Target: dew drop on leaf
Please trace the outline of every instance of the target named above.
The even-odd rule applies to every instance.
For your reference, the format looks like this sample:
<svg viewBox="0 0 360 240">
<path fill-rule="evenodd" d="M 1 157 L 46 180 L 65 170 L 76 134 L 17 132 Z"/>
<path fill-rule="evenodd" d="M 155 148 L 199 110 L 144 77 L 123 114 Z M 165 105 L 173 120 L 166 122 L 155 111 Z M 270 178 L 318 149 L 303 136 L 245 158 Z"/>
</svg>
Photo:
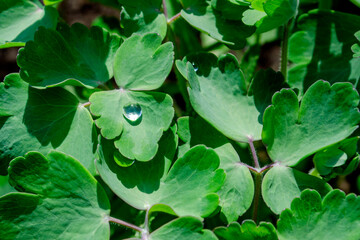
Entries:
<svg viewBox="0 0 360 240">
<path fill-rule="evenodd" d="M 141 116 L 142 115 L 142 111 L 140 105 L 136 104 L 132 104 L 125 106 L 123 109 L 124 113 L 123 114 L 125 118 L 133 122 L 137 121 Z"/>
<path fill-rule="evenodd" d="M 198 65 L 196 63 L 192 63 L 193 67 L 196 73 L 197 70 L 198 72 Z"/>
</svg>

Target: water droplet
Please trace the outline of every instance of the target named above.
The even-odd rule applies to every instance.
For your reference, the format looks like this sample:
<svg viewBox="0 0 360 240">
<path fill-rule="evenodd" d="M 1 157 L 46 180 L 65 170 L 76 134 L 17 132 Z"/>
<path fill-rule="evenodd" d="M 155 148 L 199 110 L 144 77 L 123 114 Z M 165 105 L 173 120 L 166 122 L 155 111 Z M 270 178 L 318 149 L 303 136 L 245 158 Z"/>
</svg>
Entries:
<svg viewBox="0 0 360 240">
<path fill-rule="evenodd" d="M 196 63 L 192 63 L 193 67 L 196 73 L 196 70 L 197 72 L 199 68 L 197 64 Z"/>
<path fill-rule="evenodd" d="M 142 115 L 142 111 L 140 105 L 136 104 L 132 104 L 128 105 L 123 108 L 124 112 L 124 114 L 123 112 L 124 117 L 133 122 L 137 121 L 141 116 Z"/>
</svg>

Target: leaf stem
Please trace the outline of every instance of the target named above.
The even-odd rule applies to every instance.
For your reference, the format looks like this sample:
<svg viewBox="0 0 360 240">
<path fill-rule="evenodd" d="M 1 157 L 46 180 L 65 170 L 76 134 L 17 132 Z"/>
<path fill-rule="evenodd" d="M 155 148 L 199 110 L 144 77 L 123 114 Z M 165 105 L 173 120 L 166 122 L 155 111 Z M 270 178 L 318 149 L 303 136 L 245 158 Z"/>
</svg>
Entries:
<svg viewBox="0 0 360 240">
<path fill-rule="evenodd" d="M 254 145 L 254 141 L 252 137 L 250 136 L 248 136 L 248 140 L 250 147 L 252 155 L 254 161 L 254 165 L 256 169 L 260 169 L 260 165 L 258 159 Z"/>
<path fill-rule="evenodd" d="M 144 230 L 143 228 L 142 235 L 142 240 L 146 240 L 149 239 L 149 208 L 147 208 L 145 215 Z"/>
<path fill-rule="evenodd" d="M 112 222 L 126 227 L 130 228 L 134 230 L 142 233 L 143 231 L 143 229 L 135 225 L 124 221 L 116 218 L 114 218 L 110 216 L 108 218 L 109 222 Z"/>
<path fill-rule="evenodd" d="M 247 163 L 239 162 L 238 164 L 242 165 L 248 168 L 251 172 L 256 173 L 263 173 L 268 170 L 272 168 L 273 166 L 280 165 L 276 162 L 272 163 L 265 166 L 259 169 L 253 167 L 246 164 Z"/>
<path fill-rule="evenodd" d="M 163 10 L 164 16 L 165 14 L 166 20 L 168 17 L 168 13 L 166 5 L 166 0 L 162 0 Z"/>
<path fill-rule="evenodd" d="M 91 104 L 91 102 L 87 102 L 82 104 L 81 105 L 81 106 L 86 107 L 90 106 Z"/>
<path fill-rule="evenodd" d="M 261 183 L 262 177 L 261 173 L 256 173 L 254 174 L 255 180 L 255 189 L 254 198 L 253 209 L 252 220 L 256 223 L 257 223 L 258 213 L 259 204 L 261 191 Z"/>
<path fill-rule="evenodd" d="M 172 23 L 181 17 L 181 12 L 178 13 L 169 19 L 167 23 L 170 25 Z"/>
<path fill-rule="evenodd" d="M 284 29 L 282 42 L 281 51 L 281 70 L 280 70 L 284 77 L 285 81 L 287 81 L 287 74 L 288 56 L 288 45 L 289 35 L 289 31 L 292 21 L 292 19 L 290 19 L 288 23 L 284 25 Z"/>
</svg>

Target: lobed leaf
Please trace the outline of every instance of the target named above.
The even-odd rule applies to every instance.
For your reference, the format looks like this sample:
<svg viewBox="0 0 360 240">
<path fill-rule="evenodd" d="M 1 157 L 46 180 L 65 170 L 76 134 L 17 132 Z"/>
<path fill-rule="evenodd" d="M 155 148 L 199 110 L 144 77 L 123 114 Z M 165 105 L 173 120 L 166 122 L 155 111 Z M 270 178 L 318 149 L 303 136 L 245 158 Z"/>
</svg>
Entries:
<svg viewBox="0 0 360 240">
<path fill-rule="evenodd" d="M 274 95 L 273 100 L 273 105 L 267 108 L 264 114 L 264 126 L 262 136 L 264 144 L 267 145 L 268 154 L 273 161 L 278 161 L 288 166 L 294 166 L 303 159 L 320 150 L 344 139 L 350 135 L 356 128 L 360 120 L 360 114 L 357 107 L 359 103 L 359 95 L 350 83 L 336 83 L 331 86 L 328 82 L 322 81 L 317 81 L 308 90 L 303 97 L 300 107 L 296 94 L 292 90 L 284 89 Z"/>
<path fill-rule="evenodd" d="M 306 190 L 301 193 L 300 198 L 295 198 L 291 204 L 291 209 L 284 210 L 281 214 L 277 225 L 279 240 L 292 239 L 310 239 L 317 240 L 326 239 L 349 240 L 356 240 L 360 238 L 360 198 L 352 194 L 345 196 L 345 194 L 339 190 L 334 190 L 328 193 L 322 201 L 319 194 L 316 191 Z"/>
<path fill-rule="evenodd" d="M 120 47 L 121 40 L 118 36 L 109 34 L 108 32 L 98 27 L 93 27 L 89 30 L 86 26 L 77 23 L 69 27 L 64 24 L 60 24 L 57 31 L 50 29 L 40 28 L 35 34 L 34 41 L 27 42 L 24 48 L 19 51 L 17 62 L 21 70 L 21 77 L 27 82 L 33 86 L 44 87 L 49 87 L 67 84 L 92 88 L 96 87 L 104 83 L 113 77 L 113 62 L 116 50 Z"/>
<path fill-rule="evenodd" d="M 49 7 L 45 7 L 37 0 L 32 1 L 26 0 L 0 0 L 0 48 L 15 47 L 24 46 L 26 42 L 34 39 L 34 34 L 39 27 L 43 27 L 53 29 L 56 27 L 58 16 L 56 9 Z"/>
<path fill-rule="evenodd" d="M 218 192 L 220 200 L 221 211 L 224 215 L 227 222 L 236 221 L 240 215 L 244 214 L 251 205 L 254 195 L 254 183 L 251 175 L 247 167 L 243 165 L 241 165 L 239 157 L 229 140 L 209 124 L 199 117 L 195 118 L 185 117 L 178 118 L 178 133 L 179 137 L 184 143 L 179 146 L 178 151 L 178 157 L 182 157 L 189 149 L 197 145 L 202 144 L 213 149 L 218 155 L 220 159 L 220 168 L 225 170 L 226 176 L 225 182 Z"/>
<path fill-rule="evenodd" d="M 40 90 L 31 87 L 20 78 L 19 74 L 9 74 L 0 85 L 0 174 L 7 174 L 7 169 L 9 161 L 15 157 L 22 156 L 29 151 L 36 150 L 44 154 L 53 149 L 66 153 L 77 159 L 88 169 L 93 173 L 95 172 L 94 165 L 95 153 L 97 142 L 95 126 L 91 116 L 87 109 L 80 105 L 78 99 L 65 89 L 59 88 Z"/>
<path fill-rule="evenodd" d="M 219 227 L 215 228 L 214 232 L 220 240 L 231 240 L 235 239 L 250 240 L 277 240 L 277 233 L 275 227 L 270 223 L 264 222 L 260 222 L 259 227 L 251 220 L 245 220 L 241 225 L 237 222 L 233 222 L 227 227 Z"/>
<path fill-rule="evenodd" d="M 300 196 L 302 190 L 309 188 L 317 190 L 324 197 L 328 192 L 332 190 L 331 186 L 324 181 L 319 178 L 301 172 L 291 168 L 279 165 L 276 165 L 269 170 L 264 177 L 262 183 L 261 192 L 262 190 L 262 196 L 265 202 L 274 213 L 279 214 L 286 208 L 290 207 L 291 203 L 293 199 Z"/>
<path fill-rule="evenodd" d="M 68 239 L 72 238 L 85 239 L 93 238 L 100 239 L 109 239 L 110 235 L 108 220 L 108 216 L 110 212 L 110 204 L 105 192 L 98 182 L 91 175 L 79 162 L 63 153 L 52 151 L 45 157 L 39 153 L 35 152 L 30 152 L 23 157 L 19 157 L 15 159 L 10 163 L 9 174 L 11 183 L 18 189 L 25 191 L 24 193 L 10 193 L 0 198 L 0 239 Z"/>
<path fill-rule="evenodd" d="M 176 65 L 181 74 L 188 80 L 190 85 L 188 88 L 191 103 L 195 111 L 222 133 L 226 136 L 236 141 L 248 142 L 249 138 L 256 140 L 261 140 L 262 122 L 262 116 L 266 107 L 271 104 L 271 98 L 274 93 L 286 85 L 281 74 L 277 73 L 272 70 L 260 71 L 255 77 L 249 91 L 246 90 L 244 77 L 239 68 L 239 64 L 233 55 L 228 54 L 217 59 L 215 55 L 206 53 L 201 53 L 196 55 L 191 55 L 187 57 L 182 61 L 176 61 Z"/>
<path fill-rule="evenodd" d="M 91 95 L 90 100 L 91 104 L 90 109 L 93 115 L 100 117 L 95 122 L 101 130 L 101 135 L 108 139 L 115 139 L 115 145 L 119 150 L 121 154 L 128 158 L 140 161 L 149 161 L 154 157 L 158 149 L 158 142 L 162 135 L 170 126 L 174 113 L 172 106 L 173 102 L 171 97 L 164 93 L 127 91 L 122 89 L 102 92 L 97 92 Z M 132 104 L 138 106 L 139 110 L 136 121 L 130 120 L 126 118 L 126 108 Z"/>
<path fill-rule="evenodd" d="M 135 90 L 150 90 L 158 88 L 161 86 L 170 72 L 173 64 L 174 57 L 173 44 L 169 42 L 161 45 L 162 40 L 158 34 L 151 33 L 143 36 L 135 35 L 125 40 L 116 53 L 114 63 L 114 73 L 116 82 L 120 88 Z"/>
<path fill-rule="evenodd" d="M 119 197 L 132 206 L 139 209 L 148 209 L 155 205 L 167 205 L 170 207 L 158 206 L 157 211 L 163 211 L 181 216 L 191 215 L 198 217 L 207 217 L 218 207 L 219 199 L 216 193 L 222 185 L 225 179 L 225 174 L 222 169 L 218 169 L 219 165 L 219 159 L 217 155 L 214 151 L 203 146 L 198 146 L 191 149 L 181 158 L 176 161 L 169 171 L 176 147 L 173 142 L 176 129 L 172 129 L 163 137 L 158 154 L 152 161 L 147 163 L 137 162 L 126 168 L 122 168 L 117 165 L 113 158 L 114 149 L 111 143 L 103 139 L 99 152 L 100 159 L 97 162 L 97 168 L 103 180 Z"/>
<path fill-rule="evenodd" d="M 212 7 L 210 1 L 202 0 L 191 1 L 189 0 L 182 0 L 183 9 L 181 12 L 181 16 L 191 25 L 197 29 L 207 34 L 213 38 L 223 43 L 227 44 L 230 48 L 239 49 L 243 48 L 246 43 L 246 38 L 253 34 L 255 30 L 253 27 L 245 25 L 242 21 L 238 20 L 228 19 L 219 12 Z"/>
<path fill-rule="evenodd" d="M 250 25 L 255 25 L 257 28 L 256 33 L 262 33 L 277 28 L 288 23 L 289 20 L 296 15 L 299 2 L 298 0 L 274 0 L 270 1 L 262 0 L 249 0 L 252 4 L 252 8 L 244 12 L 242 20 L 245 24 Z"/>
<path fill-rule="evenodd" d="M 160 36 L 162 41 L 166 37 L 167 29 L 167 20 L 165 16 L 161 11 L 162 0 L 141 0 L 133 1 L 123 0 L 119 0 L 119 3 L 123 5 L 120 18 L 121 18 L 122 33 L 125 37 L 129 37 L 133 34 L 139 34 L 156 33 Z"/>
</svg>

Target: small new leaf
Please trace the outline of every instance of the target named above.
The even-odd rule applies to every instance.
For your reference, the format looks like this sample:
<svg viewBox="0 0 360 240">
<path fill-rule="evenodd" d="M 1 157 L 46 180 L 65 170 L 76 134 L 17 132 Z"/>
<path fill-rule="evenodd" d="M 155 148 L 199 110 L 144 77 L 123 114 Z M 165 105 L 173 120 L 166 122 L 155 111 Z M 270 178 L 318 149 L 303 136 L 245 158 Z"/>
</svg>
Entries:
<svg viewBox="0 0 360 240">
<path fill-rule="evenodd" d="M 242 19 L 245 24 L 250 25 L 255 25 L 257 28 L 256 33 L 263 33 L 286 24 L 296 13 L 299 1 L 297 0 L 274 0 L 270 1 L 262 0 L 249 0 L 249 2 L 252 2 L 252 9 L 248 10 L 243 13 L 243 17 Z"/>
</svg>

